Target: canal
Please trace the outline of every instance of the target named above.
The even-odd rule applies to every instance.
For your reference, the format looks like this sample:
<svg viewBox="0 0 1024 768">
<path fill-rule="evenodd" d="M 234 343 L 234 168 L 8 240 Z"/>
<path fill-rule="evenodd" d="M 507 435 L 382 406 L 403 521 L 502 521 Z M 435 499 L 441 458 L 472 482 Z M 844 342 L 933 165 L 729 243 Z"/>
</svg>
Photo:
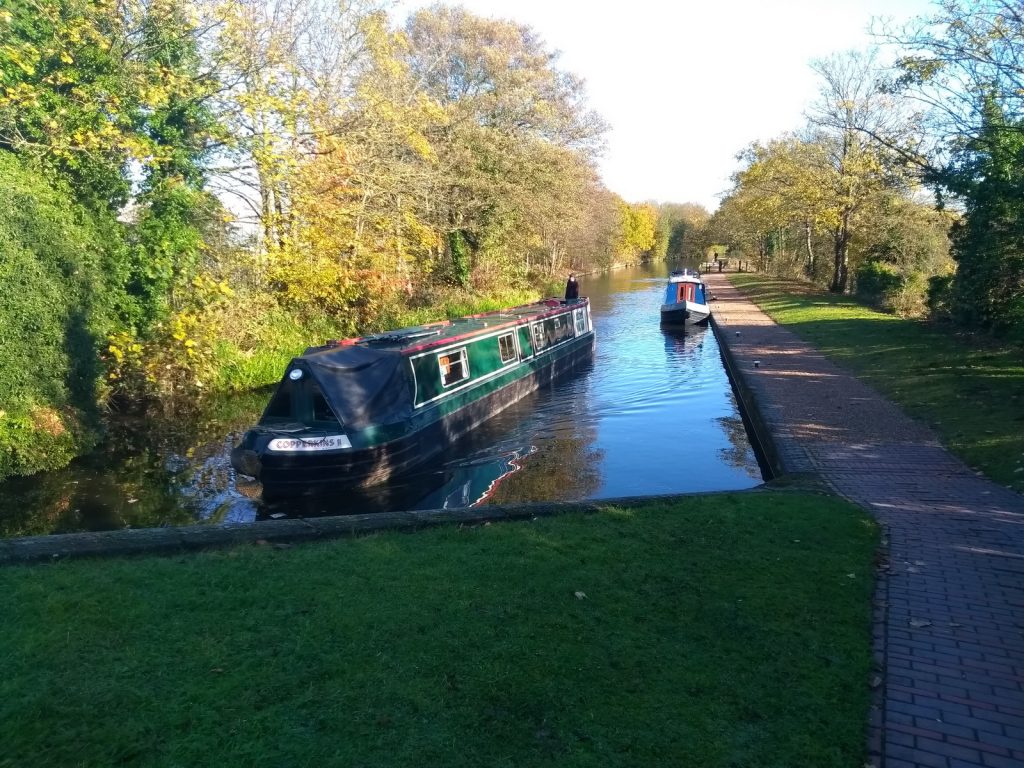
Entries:
<svg viewBox="0 0 1024 768">
<path fill-rule="evenodd" d="M 259 485 L 235 476 L 227 457 L 244 430 L 256 421 L 269 396 L 267 391 L 218 400 L 190 419 L 172 418 L 119 423 L 103 448 L 62 470 L 0 484 L 0 536 L 220 522 L 400 509 L 422 509 L 531 501 L 595 499 L 629 496 L 743 489 L 761 483 L 762 477 L 710 328 L 669 331 L 659 327 L 659 312 L 668 266 L 658 263 L 582 278 L 581 294 L 590 297 L 597 340 L 594 362 L 577 375 L 530 395 L 491 419 L 428 466 L 372 492 L 323 494 L 270 505 L 262 503 Z"/>
</svg>

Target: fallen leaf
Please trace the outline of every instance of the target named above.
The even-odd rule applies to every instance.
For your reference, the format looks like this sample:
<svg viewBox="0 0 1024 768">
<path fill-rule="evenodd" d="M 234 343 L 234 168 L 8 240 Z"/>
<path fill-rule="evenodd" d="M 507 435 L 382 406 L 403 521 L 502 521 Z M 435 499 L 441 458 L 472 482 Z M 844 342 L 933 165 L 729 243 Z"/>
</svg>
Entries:
<svg viewBox="0 0 1024 768">
<path fill-rule="evenodd" d="M 286 513 L 278 512 L 277 513 L 273 513 L 269 516 L 273 519 L 279 519 L 285 517 L 286 517 Z"/>
<path fill-rule="evenodd" d="M 883 680 L 880 675 L 875 675 L 870 682 L 870 688 L 874 689 L 878 688 L 882 684 Z"/>
<path fill-rule="evenodd" d="M 577 599 L 586 599 L 587 595 L 583 592 L 581 591 L 577 591 L 573 593 Z"/>
<path fill-rule="evenodd" d="M 932 622 L 928 620 L 920 619 L 909 619 L 909 625 L 913 628 L 921 628 L 931 626 Z"/>
</svg>

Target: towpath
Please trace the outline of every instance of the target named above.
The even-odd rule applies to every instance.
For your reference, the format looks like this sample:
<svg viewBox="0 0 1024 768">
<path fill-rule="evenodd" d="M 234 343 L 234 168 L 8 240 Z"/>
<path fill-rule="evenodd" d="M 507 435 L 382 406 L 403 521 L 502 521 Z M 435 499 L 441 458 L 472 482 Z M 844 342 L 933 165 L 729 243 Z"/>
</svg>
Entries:
<svg viewBox="0 0 1024 768">
<path fill-rule="evenodd" d="M 704 276 L 716 298 L 712 305 L 721 340 L 776 449 L 776 461 L 786 473 L 814 472 L 841 495 L 870 510 L 883 527 L 888 541 L 889 561 L 881 565 L 874 620 L 875 658 L 880 672 L 869 732 L 870 765 L 880 768 L 939 767 L 1024 768 L 1024 497 L 980 477 L 941 447 L 934 432 L 903 414 L 894 404 L 769 318 L 718 273 Z"/>
</svg>

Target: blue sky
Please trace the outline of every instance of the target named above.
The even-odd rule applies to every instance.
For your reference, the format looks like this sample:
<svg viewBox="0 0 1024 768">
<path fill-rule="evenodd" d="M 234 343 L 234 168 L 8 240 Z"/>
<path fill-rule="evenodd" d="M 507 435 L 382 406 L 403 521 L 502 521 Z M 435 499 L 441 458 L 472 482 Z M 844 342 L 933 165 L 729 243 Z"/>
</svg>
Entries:
<svg viewBox="0 0 1024 768">
<path fill-rule="evenodd" d="M 576 0 L 461 0 L 461 6 L 478 15 L 513 19 L 537 29 L 550 48 L 562 51 L 561 66 L 585 78 L 591 105 L 613 126 L 600 167 L 605 184 L 628 201 L 699 202 L 713 211 L 736 166 L 735 155 L 753 140 L 764 140 L 801 125 L 803 110 L 815 95 L 816 83 L 808 64 L 811 59 L 872 43 L 867 29 L 873 18 L 887 18 L 897 22 L 932 12 L 930 0 L 709 0 L 603 2 Z M 398 5 L 397 17 L 428 3 L 406 0 Z"/>
</svg>

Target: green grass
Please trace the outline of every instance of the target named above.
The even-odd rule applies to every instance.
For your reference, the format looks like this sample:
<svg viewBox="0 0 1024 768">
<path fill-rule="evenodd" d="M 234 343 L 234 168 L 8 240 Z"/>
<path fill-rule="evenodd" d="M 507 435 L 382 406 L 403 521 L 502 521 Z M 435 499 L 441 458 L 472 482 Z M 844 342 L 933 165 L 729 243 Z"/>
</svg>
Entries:
<svg viewBox="0 0 1024 768">
<path fill-rule="evenodd" d="M 186 556 L 65 562 L 0 569 L 0 724 L 0 766 L 506 766 L 861 766 L 869 691 L 869 610 L 876 529 L 860 510 L 834 498 L 800 493 L 747 493 L 696 497 L 672 504 L 467 528 L 443 527 L 412 534 L 393 533 L 289 548 L 251 547 Z"/>
<path fill-rule="evenodd" d="M 813 292 L 802 286 L 760 275 L 730 275 L 730 279 L 778 322 L 787 327 L 902 406 L 911 415 L 931 425 L 953 452 L 994 480 L 1024 492 L 1024 348 L 998 344 L 989 338 L 959 335 L 950 328 L 918 320 L 904 319 L 865 307 L 851 298 Z"/>
</svg>

